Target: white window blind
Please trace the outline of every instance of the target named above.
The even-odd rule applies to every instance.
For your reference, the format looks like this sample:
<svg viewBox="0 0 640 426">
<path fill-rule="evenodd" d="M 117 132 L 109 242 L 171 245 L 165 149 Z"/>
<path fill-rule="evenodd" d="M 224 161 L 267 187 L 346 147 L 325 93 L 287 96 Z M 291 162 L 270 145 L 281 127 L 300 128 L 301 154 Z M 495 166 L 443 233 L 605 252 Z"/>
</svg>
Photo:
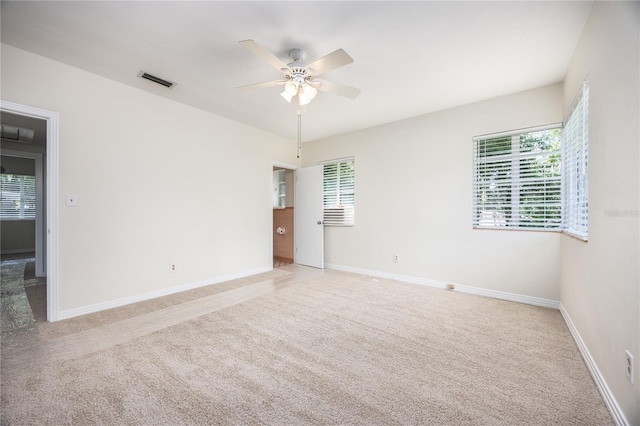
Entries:
<svg viewBox="0 0 640 426">
<path fill-rule="evenodd" d="M 35 219 L 35 177 L 22 175 L 8 174 L 0 174 L 0 219 Z"/>
<path fill-rule="evenodd" d="M 562 230 L 568 233 L 586 240 L 588 236 L 588 123 L 589 115 L 588 111 L 589 89 L 588 84 L 585 80 L 572 106 L 564 128 L 562 137 L 563 173 L 563 213 Z"/>
<path fill-rule="evenodd" d="M 323 164 L 323 192 L 324 220 L 324 225 L 335 225 L 352 226 L 354 222 L 355 179 L 355 164 L 353 158 L 351 158 Z"/>
<path fill-rule="evenodd" d="M 473 226 L 477 228 L 559 230 L 561 225 L 561 160 L 560 156 L 561 130 L 556 125 L 547 127 L 474 138 L 473 169 Z"/>
</svg>

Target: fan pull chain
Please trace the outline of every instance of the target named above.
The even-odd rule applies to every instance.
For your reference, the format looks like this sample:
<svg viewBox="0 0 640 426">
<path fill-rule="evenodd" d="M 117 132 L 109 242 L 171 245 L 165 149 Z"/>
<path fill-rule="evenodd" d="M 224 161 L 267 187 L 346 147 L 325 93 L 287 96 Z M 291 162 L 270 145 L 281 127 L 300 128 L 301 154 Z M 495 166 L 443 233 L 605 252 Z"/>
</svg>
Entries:
<svg viewBox="0 0 640 426">
<path fill-rule="evenodd" d="M 298 126 L 297 141 L 298 143 L 297 150 L 298 148 L 297 157 L 299 160 L 301 153 L 301 111 L 298 111 L 297 114 L 298 122 Z"/>
</svg>

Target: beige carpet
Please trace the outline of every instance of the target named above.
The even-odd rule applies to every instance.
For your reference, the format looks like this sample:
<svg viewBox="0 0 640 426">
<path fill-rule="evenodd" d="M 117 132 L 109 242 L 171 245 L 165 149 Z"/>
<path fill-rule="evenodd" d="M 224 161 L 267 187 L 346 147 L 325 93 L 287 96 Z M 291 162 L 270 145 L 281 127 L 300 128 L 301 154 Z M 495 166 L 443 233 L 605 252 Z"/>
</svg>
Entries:
<svg viewBox="0 0 640 426">
<path fill-rule="evenodd" d="M 50 349 L 63 339 L 102 335 L 101 331 L 126 323 L 128 334 L 138 318 L 163 317 L 146 301 L 137 317 L 133 306 L 121 310 L 117 321 L 109 321 L 104 313 L 83 326 L 82 318 L 46 325 L 47 331 L 2 345 L 2 425 L 41 424 L 143 424 L 148 425 L 259 424 L 278 425 L 333 424 L 402 425 L 418 424 L 469 425 L 607 425 L 613 423 L 558 311 L 335 271 L 326 271 L 324 275 L 276 286 L 268 292 L 262 279 L 284 284 L 286 277 L 282 271 L 228 284 L 223 293 L 202 290 L 205 302 L 165 300 L 163 309 L 179 310 L 184 303 L 196 303 L 203 313 L 208 303 L 219 303 L 214 294 L 261 289 L 255 296 L 158 330 L 140 333 L 123 342 L 95 351 L 78 352 L 69 359 L 60 358 Z M 41 362 L 16 363 L 18 357 L 45 360 Z"/>
</svg>

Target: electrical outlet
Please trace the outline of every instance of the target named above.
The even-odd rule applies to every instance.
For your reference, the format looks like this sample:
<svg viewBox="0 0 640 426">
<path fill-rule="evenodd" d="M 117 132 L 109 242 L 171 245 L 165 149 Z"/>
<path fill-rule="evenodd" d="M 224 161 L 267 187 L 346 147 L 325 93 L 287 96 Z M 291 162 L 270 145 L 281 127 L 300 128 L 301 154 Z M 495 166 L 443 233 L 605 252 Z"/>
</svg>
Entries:
<svg viewBox="0 0 640 426">
<path fill-rule="evenodd" d="M 398 254 L 394 254 L 393 257 L 393 262 L 398 263 L 399 263 L 399 256 Z"/>
<path fill-rule="evenodd" d="M 625 350 L 626 360 L 626 375 L 628 379 L 631 383 L 632 385 L 634 382 L 634 358 L 632 354 L 631 354 L 629 350 Z"/>
<path fill-rule="evenodd" d="M 170 270 L 171 272 L 175 272 L 176 270 L 176 264 L 171 264 L 170 266 Z"/>
</svg>

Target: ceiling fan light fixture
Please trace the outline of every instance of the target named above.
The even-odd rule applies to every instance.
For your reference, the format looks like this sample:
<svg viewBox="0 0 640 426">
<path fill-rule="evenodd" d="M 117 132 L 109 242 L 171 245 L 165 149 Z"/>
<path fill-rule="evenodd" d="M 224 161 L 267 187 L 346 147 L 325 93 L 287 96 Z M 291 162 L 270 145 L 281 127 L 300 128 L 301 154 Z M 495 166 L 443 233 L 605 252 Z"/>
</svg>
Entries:
<svg viewBox="0 0 640 426">
<path fill-rule="evenodd" d="M 292 96 L 294 96 L 297 94 L 298 90 L 298 85 L 293 81 L 288 81 L 284 86 L 284 91 L 288 93 Z"/>
<path fill-rule="evenodd" d="M 312 100 L 316 97 L 318 90 L 314 87 L 309 84 L 305 83 L 302 87 L 302 91 L 306 97 L 307 96 L 310 100 Z"/>
<path fill-rule="evenodd" d="M 301 89 L 298 94 L 298 100 L 299 106 L 303 106 L 307 105 L 311 102 L 312 98 L 311 98 L 305 94 L 303 90 Z"/>
<path fill-rule="evenodd" d="M 282 92 L 281 95 L 288 103 L 291 103 L 292 97 L 296 95 L 294 94 L 296 93 L 292 94 L 286 90 Z"/>
<path fill-rule="evenodd" d="M 292 99 L 297 96 L 297 102 L 299 106 L 304 106 L 310 103 L 316 96 L 319 90 L 354 99 L 359 95 L 360 90 L 349 86 L 315 79 L 316 77 L 327 72 L 352 63 L 353 59 L 342 49 L 339 49 L 309 64 L 305 63 L 307 53 L 300 49 L 291 49 L 289 55 L 293 62 L 286 64 L 280 59 L 262 47 L 253 40 L 249 39 L 238 42 L 244 47 L 267 62 L 275 68 L 284 73 L 284 79 L 238 87 L 235 90 L 243 91 L 276 86 L 284 86 L 281 95 L 287 102 L 291 103 Z"/>
</svg>

